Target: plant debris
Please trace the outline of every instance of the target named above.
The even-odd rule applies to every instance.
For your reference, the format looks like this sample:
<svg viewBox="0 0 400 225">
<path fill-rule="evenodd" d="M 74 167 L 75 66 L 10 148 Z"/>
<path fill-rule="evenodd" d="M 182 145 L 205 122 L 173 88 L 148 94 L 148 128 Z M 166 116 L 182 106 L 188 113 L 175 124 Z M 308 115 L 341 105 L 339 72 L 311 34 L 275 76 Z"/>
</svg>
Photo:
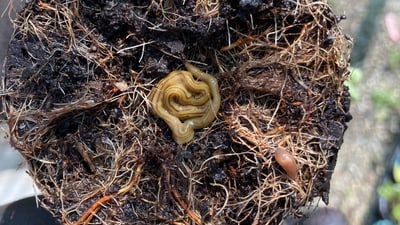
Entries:
<svg viewBox="0 0 400 225">
<path fill-rule="evenodd" d="M 297 215 L 317 197 L 328 203 L 329 184 L 350 115 L 350 96 L 344 82 L 348 77 L 349 58 L 352 45 L 351 40 L 342 33 L 337 23 L 344 17 L 335 15 L 326 1 L 298 0 L 261 1 L 257 0 L 188 0 L 184 1 L 160 0 L 111 1 L 101 0 L 38 0 L 29 2 L 15 20 L 15 33 L 10 43 L 2 86 L 2 105 L 10 130 L 10 143 L 24 156 L 29 166 L 29 172 L 45 197 L 41 202 L 61 223 L 70 224 L 279 224 L 289 215 Z M 153 113 L 149 103 L 150 90 L 165 76 L 175 70 L 184 70 L 184 62 L 189 62 L 218 80 L 221 96 L 221 104 L 216 119 L 208 127 L 195 130 L 194 139 L 185 144 L 176 144 L 167 124 Z M 284 161 L 278 163 L 274 156 L 277 149 L 292 160 L 288 168 Z"/>
</svg>

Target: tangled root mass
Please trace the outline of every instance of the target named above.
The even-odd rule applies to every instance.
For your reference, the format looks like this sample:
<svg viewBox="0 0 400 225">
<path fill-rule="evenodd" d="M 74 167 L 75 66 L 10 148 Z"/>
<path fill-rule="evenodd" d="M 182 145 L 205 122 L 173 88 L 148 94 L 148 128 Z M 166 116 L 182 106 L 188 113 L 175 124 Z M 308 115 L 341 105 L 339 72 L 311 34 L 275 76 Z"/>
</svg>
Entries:
<svg viewBox="0 0 400 225">
<path fill-rule="evenodd" d="M 30 2 L 19 14 L 15 22 L 15 34 L 10 44 L 2 87 L 2 107 L 9 126 L 11 143 L 25 158 L 29 166 L 29 172 L 44 195 L 42 204 L 62 222 L 68 224 L 234 224 L 279 224 L 284 217 L 298 213 L 314 199 L 319 198 L 328 203 L 329 183 L 348 122 L 352 117 L 349 113 L 350 99 L 349 92 L 343 84 L 347 78 L 351 42 L 341 31 L 337 24 L 343 17 L 335 15 L 326 1 L 286 0 L 275 1 L 171 0 L 100 1 L 86 0 L 39 0 Z M 189 62 L 217 78 L 222 98 L 217 117 L 210 126 L 196 131 L 193 140 L 183 145 L 176 144 L 166 123 L 152 113 L 148 99 L 149 91 L 165 76 L 176 69 L 184 69 L 183 62 Z M 282 148 L 296 161 L 296 176 L 286 174 L 286 169 L 273 157 L 277 148 Z"/>
</svg>

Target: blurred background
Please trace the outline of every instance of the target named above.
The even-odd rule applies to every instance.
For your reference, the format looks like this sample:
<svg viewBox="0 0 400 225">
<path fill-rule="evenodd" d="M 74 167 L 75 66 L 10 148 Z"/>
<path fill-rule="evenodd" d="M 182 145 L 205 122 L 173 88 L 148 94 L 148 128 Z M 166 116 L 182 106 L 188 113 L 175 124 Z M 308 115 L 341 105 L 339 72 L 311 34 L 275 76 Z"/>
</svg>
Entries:
<svg viewBox="0 0 400 225">
<path fill-rule="evenodd" d="M 345 15 L 347 19 L 340 22 L 343 32 L 354 39 L 354 45 L 351 62 L 352 77 L 347 83 L 350 88 L 352 96 L 351 111 L 353 118 L 345 135 L 343 146 L 339 153 L 337 164 L 331 183 L 330 206 L 342 211 L 352 225 L 373 224 L 377 221 L 384 204 L 380 196 L 388 194 L 400 196 L 400 191 L 391 189 L 383 185 L 385 181 L 392 180 L 393 161 L 400 138 L 400 0 L 327 0 L 337 15 Z M 1 124 L 0 141 L 0 205 L 39 193 L 28 176 L 23 160 L 15 150 L 11 149 L 8 143 L 7 132 L 8 128 L 5 124 Z M 3 77 L 3 64 L 9 41 L 13 30 L 9 17 L 13 18 L 11 7 L 19 10 L 24 1 L 16 0 L 0 0 L 0 62 Z M 396 217 L 396 211 L 388 209 L 388 216 Z M 400 216 L 400 202 L 398 212 Z M 324 205 L 321 200 L 320 206 Z"/>
<path fill-rule="evenodd" d="M 19 153 L 11 148 L 9 144 L 7 135 L 8 127 L 6 124 L 2 123 L 0 125 L 0 205 L 6 204 L 19 199 L 37 194 L 38 190 L 34 186 L 33 182 L 26 172 L 26 166 L 25 166 L 22 158 Z M 1 77 L 2 81 L 4 73 L 3 68 L 4 61 L 7 51 L 7 47 L 13 31 L 12 25 L 10 21 L 10 17 L 15 18 L 15 11 L 20 9 L 23 5 L 22 1 L 18 0 L 11 1 L 7 0 L 0 0 L 0 55 Z M 10 11 L 11 7 L 16 9 Z"/>
</svg>

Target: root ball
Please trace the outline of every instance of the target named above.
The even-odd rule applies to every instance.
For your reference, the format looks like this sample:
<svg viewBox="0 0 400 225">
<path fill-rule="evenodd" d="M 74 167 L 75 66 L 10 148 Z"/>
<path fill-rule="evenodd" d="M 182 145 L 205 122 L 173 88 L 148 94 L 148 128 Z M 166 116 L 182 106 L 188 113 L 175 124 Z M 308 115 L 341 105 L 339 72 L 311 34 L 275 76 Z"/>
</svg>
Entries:
<svg viewBox="0 0 400 225">
<path fill-rule="evenodd" d="M 343 82 L 348 78 L 348 71 L 351 42 L 340 30 L 337 17 L 326 1 L 296 0 L 254 1 L 190 0 L 182 1 L 162 0 L 110 0 L 42 0 L 29 2 L 14 21 L 15 31 L 9 47 L 1 98 L 10 131 L 10 142 L 25 158 L 29 166 L 29 173 L 37 184 L 44 196 L 41 203 L 62 223 L 73 224 L 280 224 L 287 215 L 297 215 L 317 197 L 328 203 L 329 184 L 350 115 L 350 95 Z M 163 77 L 175 70 L 184 70 L 184 62 L 189 62 L 205 73 L 213 75 L 218 82 L 221 99 L 218 112 L 206 127 L 197 129 L 191 140 L 184 144 L 177 144 L 167 123 L 152 113 L 149 97 L 151 91 Z M 296 169 L 282 165 L 274 150 L 290 149 L 290 160 L 295 159 Z"/>
</svg>

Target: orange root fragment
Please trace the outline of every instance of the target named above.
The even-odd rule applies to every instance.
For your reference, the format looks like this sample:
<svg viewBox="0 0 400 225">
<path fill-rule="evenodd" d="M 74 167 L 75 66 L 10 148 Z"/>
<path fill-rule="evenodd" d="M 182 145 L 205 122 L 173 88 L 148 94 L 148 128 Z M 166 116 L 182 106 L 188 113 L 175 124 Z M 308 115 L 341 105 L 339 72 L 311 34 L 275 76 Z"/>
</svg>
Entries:
<svg viewBox="0 0 400 225">
<path fill-rule="evenodd" d="M 189 218 L 193 220 L 196 224 L 202 224 L 202 220 L 201 219 L 198 215 L 188 208 L 187 204 L 183 201 L 180 195 L 177 190 L 173 189 L 171 191 L 173 197 L 177 202 L 180 206 L 181 207 L 186 211 Z"/>
<path fill-rule="evenodd" d="M 108 195 L 103 197 L 98 200 L 88 209 L 86 211 L 80 218 L 77 222 L 72 225 L 79 225 L 83 222 L 84 222 L 83 224 L 85 225 L 89 223 L 92 217 L 93 213 L 95 213 L 101 205 L 102 204 L 108 201 L 115 196 L 113 195 Z"/>
</svg>

